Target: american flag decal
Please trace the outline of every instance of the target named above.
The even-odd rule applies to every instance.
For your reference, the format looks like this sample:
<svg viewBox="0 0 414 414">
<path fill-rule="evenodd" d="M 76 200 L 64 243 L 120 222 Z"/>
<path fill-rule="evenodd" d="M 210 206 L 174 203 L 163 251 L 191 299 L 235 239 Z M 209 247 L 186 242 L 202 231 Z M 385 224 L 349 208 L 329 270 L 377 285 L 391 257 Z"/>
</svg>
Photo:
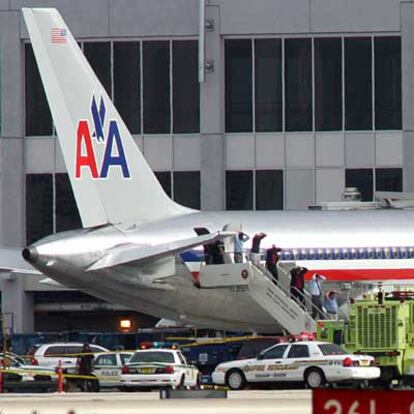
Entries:
<svg viewBox="0 0 414 414">
<path fill-rule="evenodd" d="M 67 41 L 67 34 L 66 29 L 58 28 L 52 28 L 51 31 L 51 42 L 59 44 L 68 42 Z"/>
</svg>

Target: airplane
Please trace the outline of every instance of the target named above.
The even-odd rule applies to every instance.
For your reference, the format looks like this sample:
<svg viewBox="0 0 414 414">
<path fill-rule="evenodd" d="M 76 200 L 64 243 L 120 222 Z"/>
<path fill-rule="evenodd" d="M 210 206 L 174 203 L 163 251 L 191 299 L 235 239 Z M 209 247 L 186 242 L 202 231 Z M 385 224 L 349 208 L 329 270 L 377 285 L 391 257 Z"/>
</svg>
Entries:
<svg viewBox="0 0 414 414">
<path fill-rule="evenodd" d="M 232 237 L 241 229 L 251 237 L 261 231 L 268 235 L 262 240 L 262 251 L 274 244 L 282 249 L 281 261 L 292 261 L 309 269 L 307 279 L 315 272 L 327 276 L 327 283 L 372 283 L 376 281 L 408 281 L 414 278 L 414 212 L 408 210 L 332 211 L 199 211 L 179 205 L 166 195 L 103 87 L 97 78 L 68 28 L 57 10 L 48 8 L 22 8 L 23 13 L 81 218 L 83 229 L 50 235 L 23 249 L 23 257 L 40 272 L 60 284 L 80 290 L 110 302 L 118 303 L 147 314 L 198 326 L 239 331 L 275 332 L 275 320 L 240 289 L 224 288 L 200 289 L 194 281 L 194 274 L 199 272 L 204 258 L 204 245 Z M 196 233 L 197 228 L 205 231 Z"/>
</svg>

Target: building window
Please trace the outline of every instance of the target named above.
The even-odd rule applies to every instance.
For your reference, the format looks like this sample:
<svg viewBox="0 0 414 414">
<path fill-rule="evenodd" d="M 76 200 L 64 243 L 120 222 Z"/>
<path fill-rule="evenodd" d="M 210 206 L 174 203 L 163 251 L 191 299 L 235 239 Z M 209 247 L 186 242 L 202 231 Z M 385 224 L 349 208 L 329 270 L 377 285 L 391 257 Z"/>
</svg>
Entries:
<svg viewBox="0 0 414 414">
<path fill-rule="evenodd" d="M 140 134 L 141 130 L 141 109 L 140 60 L 140 42 L 114 42 L 113 47 L 113 67 L 114 89 L 114 103 L 129 130 L 133 134 Z"/>
<path fill-rule="evenodd" d="M 173 172 L 173 187 L 174 201 L 182 205 L 192 208 L 196 209 L 200 209 L 200 171 L 186 171 L 184 172 Z"/>
<path fill-rule="evenodd" d="M 192 133 L 199 132 L 200 114 L 199 116 L 200 108 L 199 104 L 200 98 L 198 76 L 198 45 L 196 41 L 190 40 L 184 41 L 172 41 L 173 65 L 173 133 Z"/>
<path fill-rule="evenodd" d="M 285 75 L 286 131 L 308 131 L 312 130 L 312 94 L 311 39 L 287 39 L 285 42 Z"/>
<path fill-rule="evenodd" d="M 252 44 L 250 39 L 246 40 L 225 40 L 225 100 L 226 132 L 252 132 Z"/>
<path fill-rule="evenodd" d="M 50 111 L 45 92 L 43 87 L 31 44 L 25 44 L 25 134 L 31 136 L 52 135 L 52 129 L 53 125 Z"/>
<path fill-rule="evenodd" d="M 110 97 L 112 96 L 111 89 L 111 46 L 109 42 L 85 42 L 83 48 L 84 54 L 91 66 L 96 75 Z M 99 93 L 98 91 L 95 92 Z"/>
<path fill-rule="evenodd" d="M 283 170 L 256 170 L 255 177 L 256 184 L 255 188 L 256 192 L 256 210 L 283 210 Z"/>
<path fill-rule="evenodd" d="M 376 191 L 385 191 L 402 192 L 402 168 L 379 168 L 375 170 L 376 178 Z"/>
<path fill-rule="evenodd" d="M 357 187 L 361 194 L 361 201 L 373 201 L 373 173 L 372 169 L 346 169 L 345 174 L 345 187 Z"/>
<path fill-rule="evenodd" d="M 56 214 L 55 218 L 56 228 L 56 232 L 58 232 L 82 228 L 82 223 L 69 179 L 68 174 L 64 173 L 55 174 L 55 191 L 56 199 L 55 206 Z"/>
<path fill-rule="evenodd" d="M 257 132 L 278 131 L 282 131 L 282 66 L 281 43 L 280 39 L 256 39 L 254 44 L 255 48 L 255 129 Z"/>
<path fill-rule="evenodd" d="M 314 40 L 315 83 L 315 128 L 317 131 L 338 130 L 342 130 L 342 47 L 340 38 L 318 38 Z"/>
<path fill-rule="evenodd" d="M 65 172 L 54 175 L 50 174 L 26 174 L 26 242 L 29 244 L 53 233 L 81 228 L 82 224 L 68 176 Z"/>
<path fill-rule="evenodd" d="M 371 45 L 371 38 L 345 38 L 345 128 L 348 130 L 368 130 L 372 129 L 372 68 Z"/>
<path fill-rule="evenodd" d="M 156 171 L 155 174 L 165 193 L 171 198 L 172 198 L 171 184 L 171 172 L 169 171 Z"/>
<path fill-rule="evenodd" d="M 143 43 L 143 91 L 144 113 L 144 133 L 170 133 L 171 128 L 170 123 L 170 50 L 168 41 L 149 41 Z"/>
<path fill-rule="evenodd" d="M 26 174 L 26 243 L 30 244 L 44 237 L 53 233 L 53 178 L 52 174 Z"/>
<path fill-rule="evenodd" d="M 252 171 L 226 171 L 226 210 L 253 210 L 253 175 Z"/>
<path fill-rule="evenodd" d="M 401 41 L 400 37 L 376 37 L 374 42 L 375 60 L 375 126 L 377 130 L 392 129 L 401 129 L 402 125 L 401 112 Z"/>
</svg>

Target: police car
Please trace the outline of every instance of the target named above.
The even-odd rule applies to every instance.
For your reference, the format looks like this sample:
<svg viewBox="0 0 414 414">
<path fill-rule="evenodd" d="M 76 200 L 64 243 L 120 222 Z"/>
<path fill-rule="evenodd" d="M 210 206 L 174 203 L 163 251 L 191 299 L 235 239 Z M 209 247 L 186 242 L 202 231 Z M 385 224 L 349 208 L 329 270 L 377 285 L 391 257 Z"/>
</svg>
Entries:
<svg viewBox="0 0 414 414">
<path fill-rule="evenodd" d="M 186 359 L 180 350 L 174 349 L 168 349 L 150 348 L 152 349 L 137 350 L 126 365 L 122 368 L 121 382 L 123 390 L 129 390 L 143 388 L 170 387 L 197 387 L 200 381 L 200 373 L 196 367 L 188 364 Z"/>
<path fill-rule="evenodd" d="M 90 387 L 91 391 L 98 391 L 102 388 L 121 388 L 121 380 L 122 368 L 129 360 L 133 354 L 133 352 L 123 351 L 118 352 L 110 352 L 97 354 L 94 359 L 92 375 L 96 377 L 96 381 L 92 382 Z"/>
<path fill-rule="evenodd" d="M 310 388 L 316 388 L 328 383 L 333 383 L 345 381 L 356 382 L 380 378 L 380 368 L 375 365 L 375 360 L 372 356 L 347 354 L 342 348 L 335 344 L 324 342 L 313 341 L 311 342 L 281 343 L 263 351 L 255 358 L 228 362 L 219 364 L 212 375 L 213 383 L 218 384 L 226 384 L 230 389 L 237 390 L 243 389 L 247 384 L 281 382 L 303 382 Z"/>
</svg>

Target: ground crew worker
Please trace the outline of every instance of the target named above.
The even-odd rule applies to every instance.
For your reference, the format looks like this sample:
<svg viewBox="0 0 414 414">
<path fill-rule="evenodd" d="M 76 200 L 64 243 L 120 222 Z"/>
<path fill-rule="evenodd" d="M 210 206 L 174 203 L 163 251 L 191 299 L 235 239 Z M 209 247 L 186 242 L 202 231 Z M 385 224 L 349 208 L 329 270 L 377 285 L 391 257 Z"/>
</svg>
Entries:
<svg viewBox="0 0 414 414">
<path fill-rule="evenodd" d="M 94 356 L 90 347 L 88 343 L 85 343 L 83 347 L 81 355 L 78 358 L 77 364 L 78 366 L 78 371 L 79 375 L 85 376 L 89 376 L 92 374 L 93 366 L 93 362 Z M 89 390 L 88 384 L 92 382 L 81 378 L 79 384 L 82 391 L 86 391 Z"/>
</svg>

